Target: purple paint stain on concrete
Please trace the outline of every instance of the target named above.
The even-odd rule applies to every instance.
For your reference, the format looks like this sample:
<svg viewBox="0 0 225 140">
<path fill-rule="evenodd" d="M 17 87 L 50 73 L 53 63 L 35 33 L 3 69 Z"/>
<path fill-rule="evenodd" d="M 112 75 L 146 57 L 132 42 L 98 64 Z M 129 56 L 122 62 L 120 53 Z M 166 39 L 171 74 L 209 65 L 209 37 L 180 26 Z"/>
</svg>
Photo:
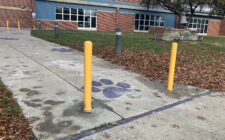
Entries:
<svg viewBox="0 0 225 140">
<path fill-rule="evenodd" d="M 92 85 L 95 86 L 102 86 L 102 84 L 101 83 L 96 81 L 92 81 Z"/>
<path fill-rule="evenodd" d="M 92 92 L 96 92 L 94 93 L 99 92 L 102 90 L 96 87 L 92 87 Z"/>
<path fill-rule="evenodd" d="M 111 80 L 107 79 L 102 79 L 100 80 L 103 84 L 107 85 L 111 85 L 114 84 Z"/>
<path fill-rule="evenodd" d="M 123 95 L 124 94 L 126 93 L 124 92 L 130 91 L 124 88 L 116 87 L 107 87 L 109 88 L 105 88 L 103 91 L 104 96 L 107 98 L 117 98 Z"/>
<path fill-rule="evenodd" d="M 132 87 L 128 84 L 123 82 L 119 82 L 118 84 L 117 82 L 117 86 L 122 87 L 120 88 L 125 88 L 126 89 Z"/>
<path fill-rule="evenodd" d="M 73 52 L 73 49 L 67 48 L 53 48 L 52 51 L 65 52 Z"/>
<path fill-rule="evenodd" d="M 117 98 L 121 96 L 127 94 L 125 93 L 132 90 L 129 90 L 130 86 L 131 87 L 129 84 L 122 82 L 117 83 L 115 86 L 109 86 L 103 89 L 103 95 L 107 98 Z M 102 91 L 100 87 L 104 85 L 102 84 L 108 85 L 112 85 L 114 84 L 113 81 L 112 81 L 108 79 L 101 79 L 99 83 L 99 81 L 92 81 L 92 91 L 93 93 L 97 93 Z M 84 90 L 84 87 L 81 88 Z"/>
</svg>

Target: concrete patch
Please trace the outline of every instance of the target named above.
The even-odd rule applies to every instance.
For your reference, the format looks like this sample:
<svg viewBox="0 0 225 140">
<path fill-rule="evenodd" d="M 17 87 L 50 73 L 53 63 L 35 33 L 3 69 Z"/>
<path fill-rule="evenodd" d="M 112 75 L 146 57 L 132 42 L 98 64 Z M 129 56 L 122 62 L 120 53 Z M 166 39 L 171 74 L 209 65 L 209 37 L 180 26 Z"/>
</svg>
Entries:
<svg viewBox="0 0 225 140">
<path fill-rule="evenodd" d="M 13 40 L 19 40 L 19 38 L 0 38 L 0 40 L 10 40 L 8 41 Z"/>
<path fill-rule="evenodd" d="M 41 102 L 43 100 L 39 99 L 35 99 L 31 100 L 31 102 Z"/>
<path fill-rule="evenodd" d="M 51 51 L 65 52 L 73 52 L 73 49 L 67 48 L 53 48 Z"/>
<path fill-rule="evenodd" d="M 44 104 L 55 105 L 57 105 L 65 103 L 65 101 L 56 101 L 52 100 L 48 100 L 44 102 Z"/>
<path fill-rule="evenodd" d="M 30 101 L 24 101 L 25 104 L 30 107 L 36 107 L 34 108 L 38 107 L 41 107 L 42 105 L 43 104 L 28 102 Z"/>
</svg>

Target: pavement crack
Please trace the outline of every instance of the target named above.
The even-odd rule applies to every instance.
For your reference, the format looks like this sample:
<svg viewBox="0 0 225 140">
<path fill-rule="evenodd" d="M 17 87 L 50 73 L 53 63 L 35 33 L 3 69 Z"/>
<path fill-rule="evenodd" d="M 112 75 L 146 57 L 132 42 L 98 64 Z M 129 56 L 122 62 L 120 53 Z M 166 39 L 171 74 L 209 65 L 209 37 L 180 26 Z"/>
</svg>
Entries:
<svg viewBox="0 0 225 140">
<path fill-rule="evenodd" d="M 113 107 L 109 106 L 108 105 L 103 103 L 99 100 L 93 97 L 91 98 L 100 104 L 105 108 L 119 116 L 121 119 L 126 119 L 123 117 L 124 116 L 114 110 Z"/>
</svg>

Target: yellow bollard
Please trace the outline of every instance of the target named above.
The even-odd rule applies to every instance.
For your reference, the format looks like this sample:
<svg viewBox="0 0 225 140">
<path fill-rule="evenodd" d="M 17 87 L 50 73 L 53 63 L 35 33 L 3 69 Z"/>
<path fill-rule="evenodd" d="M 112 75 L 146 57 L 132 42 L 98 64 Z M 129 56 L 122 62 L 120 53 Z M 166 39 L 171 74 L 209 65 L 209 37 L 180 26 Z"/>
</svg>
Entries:
<svg viewBox="0 0 225 140">
<path fill-rule="evenodd" d="M 7 31 L 9 31 L 9 19 L 8 21 L 7 19 L 6 24 Z"/>
<path fill-rule="evenodd" d="M 84 44 L 84 109 L 83 107 L 84 112 L 91 112 L 92 110 L 92 42 L 90 41 L 86 41 Z"/>
<path fill-rule="evenodd" d="M 169 72 L 168 81 L 167 90 L 170 92 L 172 92 L 174 87 L 174 78 L 175 70 L 176 60 L 177 50 L 178 44 L 176 43 L 172 43 L 171 56 L 170 61 L 170 65 Z"/>
<path fill-rule="evenodd" d="M 20 20 L 18 20 L 18 30 L 19 32 L 21 27 L 20 26 Z"/>
</svg>

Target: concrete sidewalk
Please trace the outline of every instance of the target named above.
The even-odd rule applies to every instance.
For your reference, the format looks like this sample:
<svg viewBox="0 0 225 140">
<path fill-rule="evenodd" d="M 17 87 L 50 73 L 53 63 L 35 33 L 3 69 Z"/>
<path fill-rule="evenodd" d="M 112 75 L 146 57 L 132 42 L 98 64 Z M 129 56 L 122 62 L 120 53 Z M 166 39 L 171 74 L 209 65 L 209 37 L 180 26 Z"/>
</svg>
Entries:
<svg viewBox="0 0 225 140">
<path fill-rule="evenodd" d="M 199 138 L 204 137 L 204 139 L 225 139 L 223 132 L 225 133 L 225 124 L 221 123 L 219 127 L 215 127 L 218 122 L 225 122 L 224 104 L 225 99 L 223 93 L 212 93 L 206 90 L 184 85 L 176 85 L 174 93 L 167 93 L 165 90 L 165 82 L 161 81 L 150 81 L 143 76 L 125 70 L 121 67 L 112 64 L 96 57 L 93 58 L 93 97 L 94 111 L 88 114 L 81 111 L 83 98 L 83 53 L 52 43 L 47 42 L 30 36 L 30 31 L 9 31 L 11 32 L 0 31 L 0 73 L 1 79 L 9 88 L 23 110 L 25 117 L 31 121 L 35 135 L 40 139 L 97 139 L 152 139 L 165 139 L 170 138 L 163 134 L 172 134 L 171 139 L 189 139 L 187 134 L 193 134 L 190 132 L 186 133 L 184 129 L 194 130 L 195 125 L 188 125 L 193 122 L 193 118 L 202 119 L 206 125 L 195 129 L 204 132 L 197 135 Z M 171 126 L 168 124 L 175 119 L 183 125 L 182 134 L 176 131 L 170 131 Z M 200 110 L 194 111 L 198 105 L 209 106 L 208 111 Z M 157 118 L 162 118 L 168 126 L 162 126 L 162 120 Z M 146 124 L 144 125 L 135 124 L 137 121 Z M 213 129 L 208 128 L 210 124 L 215 125 Z M 221 95 L 214 98 L 210 96 L 215 94 Z M 195 117 L 189 117 L 189 113 L 196 115 Z M 172 127 L 181 127 L 174 123 Z M 221 117 L 216 117 L 212 113 L 217 114 Z M 162 137 L 156 137 L 162 132 Z M 161 127 L 150 127 L 154 125 Z M 212 106 L 217 110 L 212 110 Z M 208 115 L 208 119 L 203 113 Z M 212 131 L 213 135 L 209 135 Z"/>
</svg>

